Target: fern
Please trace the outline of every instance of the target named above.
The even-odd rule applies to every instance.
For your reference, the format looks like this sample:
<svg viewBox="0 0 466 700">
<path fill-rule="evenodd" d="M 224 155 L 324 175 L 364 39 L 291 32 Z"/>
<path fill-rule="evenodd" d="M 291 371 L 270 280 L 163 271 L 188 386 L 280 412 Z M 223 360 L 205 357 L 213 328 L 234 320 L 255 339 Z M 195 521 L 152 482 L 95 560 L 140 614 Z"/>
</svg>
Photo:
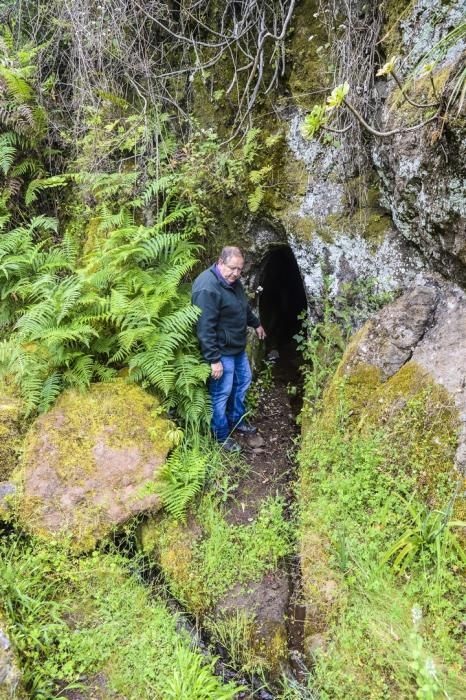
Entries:
<svg viewBox="0 0 466 700">
<path fill-rule="evenodd" d="M 263 200 L 264 196 L 264 190 L 262 186 L 258 185 L 252 193 L 248 197 L 248 206 L 249 210 L 253 213 L 257 212 Z"/>
<path fill-rule="evenodd" d="M 65 176 L 57 176 L 59 175 L 41 179 L 32 180 L 27 189 L 25 197 L 25 204 L 27 206 L 36 201 L 40 193 L 47 189 L 61 187 L 67 184 L 68 178 Z"/>
<path fill-rule="evenodd" d="M 159 495 L 166 510 L 177 520 L 185 520 L 187 506 L 200 491 L 205 480 L 207 465 L 207 458 L 196 448 L 189 449 L 184 446 L 180 446 L 173 451 L 162 468 L 155 486 L 156 491 Z"/>
<path fill-rule="evenodd" d="M 205 386 L 209 368 L 202 361 L 194 339 L 193 331 L 199 311 L 180 290 L 183 279 L 196 263 L 197 246 L 188 240 L 185 229 L 171 232 L 162 230 L 181 224 L 193 214 L 188 207 L 181 206 L 159 216 L 153 227 L 137 226 L 129 215 L 105 216 L 102 225 L 106 228 L 120 222 L 125 225 L 109 231 L 102 249 L 89 255 L 85 267 L 76 268 L 77 248 L 67 236 L 59 246 L 47 236 L 56 230 L 57 222 L 47 217 L 37 216 L 28 224 L 0 234 L 0 317 L 4 330 L 9 326 L 15 344 L 10 347 L 11 358 L 0 361 L 0 368 L 14 376 L 27 402 L 27 411 L 47 409 L 61 390 L 70 387 L 84 388 L 95 379 L 111 379 L 120 366 L 128 365 L 131 378 L 160 393 L 168 406 L 175 406 L 189 423 L 209 422 Z M 6 217 L 0 225 L 9 226 Z"/>
</svg>

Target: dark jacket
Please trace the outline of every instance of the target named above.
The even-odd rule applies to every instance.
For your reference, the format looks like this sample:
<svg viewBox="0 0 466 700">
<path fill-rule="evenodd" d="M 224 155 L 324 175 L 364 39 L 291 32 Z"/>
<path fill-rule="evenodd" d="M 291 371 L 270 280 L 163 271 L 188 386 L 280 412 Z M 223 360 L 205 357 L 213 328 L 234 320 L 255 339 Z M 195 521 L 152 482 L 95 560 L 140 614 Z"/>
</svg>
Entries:
<svg viewBox="0 0 466 700">
<path fill-rule="evenodd" d="M 197 324 L 197 333 L 203 357 L 207 362 L 212 363 L 219 361 L 222 355 L 235 355 L 240 353 L 245 349 L 247 336 L 247 325 L 256 328 L 260 325 L 260 321 L 251 310 L 242 285 L 238 279 L 232 286 L 219 278 L 215 271 L 215 264 L 200 274 L 193 283 L 192 294 L 192 302 L 201 309 L 202 313 Z"/>
</svg>

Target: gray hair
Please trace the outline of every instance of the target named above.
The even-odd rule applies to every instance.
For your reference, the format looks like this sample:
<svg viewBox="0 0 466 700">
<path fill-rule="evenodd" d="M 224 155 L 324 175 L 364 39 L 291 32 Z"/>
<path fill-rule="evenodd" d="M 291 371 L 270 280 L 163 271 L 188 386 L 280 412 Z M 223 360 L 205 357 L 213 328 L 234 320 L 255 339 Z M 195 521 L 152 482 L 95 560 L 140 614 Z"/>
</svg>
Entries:
<svg viewBox="0 0 466 700">
<path fill-rule="evenodd" d="M 240 248 L 233 246 L 225 246 L 222 250 L 220 254 L 219 259 L 226 263 L 233 257 L 240 257 L 244 259 L 244 256 Z"/>
</svg>

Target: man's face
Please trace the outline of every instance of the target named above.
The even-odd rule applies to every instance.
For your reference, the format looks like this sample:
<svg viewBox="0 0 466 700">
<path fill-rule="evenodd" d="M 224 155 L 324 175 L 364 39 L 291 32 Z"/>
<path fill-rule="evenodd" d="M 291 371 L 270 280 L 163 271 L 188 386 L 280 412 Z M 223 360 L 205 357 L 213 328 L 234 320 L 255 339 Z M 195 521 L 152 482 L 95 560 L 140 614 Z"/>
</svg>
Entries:
<svg viewBox="0 0 466 700">
<path fill-rule="evenodd" d="M 232 283 L 236 281 L 241 275 L 244 265 L 244 260 L 242 256 L 231 256 L 226 263 L 220 259 L 217 264 L 219 270 L 221 274 L 227 282 Z"/>
</svg>

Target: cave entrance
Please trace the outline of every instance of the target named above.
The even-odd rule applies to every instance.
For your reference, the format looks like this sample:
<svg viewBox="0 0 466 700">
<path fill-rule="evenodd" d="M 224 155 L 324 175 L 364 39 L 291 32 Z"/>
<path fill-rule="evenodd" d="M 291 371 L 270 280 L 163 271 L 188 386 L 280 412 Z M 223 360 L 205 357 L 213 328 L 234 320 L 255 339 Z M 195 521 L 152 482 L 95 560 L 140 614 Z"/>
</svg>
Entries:
<svg viewBox="0 0 466 700">
<path fill-rule="evenodd" d="M 260 296 L 259 307 L 261 321 L 267 333 L 267 342 L 266 346 L 268 351 L 277 350 L 280 354 L 297 348 L 293 336 L 301 330 L 301 322 L 298 317 L 307 307 L 306 293 L 297 263 L 291 248 L 287 246 L 282 246 L 271 251 L 264 257 L 260 279 L 260 285 L 263 289 Z"/>
</svg>

